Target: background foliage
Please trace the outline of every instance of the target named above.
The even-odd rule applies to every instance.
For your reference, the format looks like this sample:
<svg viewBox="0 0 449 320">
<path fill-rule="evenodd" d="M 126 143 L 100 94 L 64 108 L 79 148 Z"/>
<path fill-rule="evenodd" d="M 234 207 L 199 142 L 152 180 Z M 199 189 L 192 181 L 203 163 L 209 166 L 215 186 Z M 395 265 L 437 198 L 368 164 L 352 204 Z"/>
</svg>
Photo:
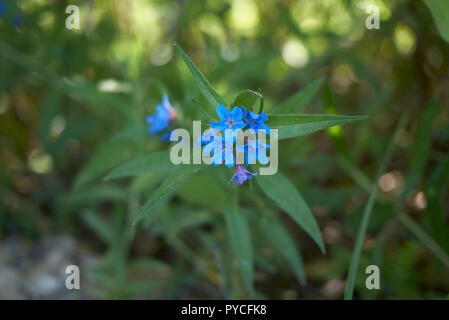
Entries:
<svg viewBox="0 0 449 320">
<path fill-rule="evenodd" d="M 98 257 L 98 262 L 87 271 L 95 283 L 95 298 L 271 298 L 275 299 L 334 298 L 352 297 L 363 299 L 447 298 L 449 291 L 449 197 L 449 122 L 448 95 L 449 79 L 448 8 L 438 0 L 410 1 L 267 0 L 201 1 L 5 1 L 7 5 L 0 22 L 0 195 L 0 235 L 4 242 L 35 242 L 59 233 L 72 236 L 80 248 Z M 173 43 L 179 44 L 225 100 L 232 102 L 240 91 L 247 89 L 263 93 L 266 113 L 287 113 L 369 115 L 369 120 L 279 142 L 280 176 L 264 177 L 265 182 L 236 188 L 221 183 L 232 176 L 231 170 L 206 170 L 186 181 L 182 187 L 158 203 L 135 227 L 131 224 L 148 198 L 158 198 L 159 185 L 171 183 L 167 178 L 174 168 L 167 161 L 148 161 L 148 156 L 166 159 L 167 144 L 149 135 L 144 120 L 166 92 L 179 115 L 178 126 L 191 127 L 191 119 L 208 119 L 202 110 L 210 101 L 202 93 Z M 326 249 L 325 254 L 287 212 L 298 202 L 278 204 L 262 195 L 261 190 L 277 184 L 285 192 L 285 178 L 306 202 L 317 221 Z M 365 289 L 365 266 L 376 263 L 381 269 L 381 291 Z M 81 30 L 65 29 L 65 7 L 73 3 L 81 6 Z M 365 29 L 365 6 L 374 3 L 381 8 L 380 30 Z M 115 169 L 131 160 L 138 161 L 127 168 Z"/>
</svg>

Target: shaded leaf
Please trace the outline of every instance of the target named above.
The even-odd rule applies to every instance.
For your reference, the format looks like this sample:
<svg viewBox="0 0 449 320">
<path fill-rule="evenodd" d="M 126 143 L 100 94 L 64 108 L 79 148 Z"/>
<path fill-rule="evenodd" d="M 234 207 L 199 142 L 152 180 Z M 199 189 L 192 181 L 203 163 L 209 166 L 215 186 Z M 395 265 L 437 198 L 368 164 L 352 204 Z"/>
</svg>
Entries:
<svg viewBox="0 0 449 320">
<path fill-rule="evenodd" d="M 253 273 L 253 254 L 249 230 L 246 218 L 238 210 L 237 195 L 233 192 L 227 200 L 225 204 L 225 219 L 231 246 L 237 259 L 240 271 L 244 281 L 245 285 L 251 296 L 254 296 Z"/>
<path fill-rule="evenodd" d="M 217 119 L 214 115 L 216 106 L 220 104 L 227 106 L 226 102 L 218 93 L 212 86 L 205 76 L 203 75 L 193 62 L 183 50 L 177 45 L 174 46 L 183 59 L 191 73 L 194 79 L 195 83 L 200 90 L 203 95 L 208 102 L 210 106 L 206 111 L 213 119 Z"/>
<path fill-rule="evenodd" d="M 257 181 L 262 190 L 284 210 L 313 238 L 323 253 L 325 252 L 324 243 L 317 223 L 309 208 L 303 199 L 301 195 L 285 176 L 278 171 L 275 175 L 265 176 L 257 176 Z"/>
<path fill-rule="evenodd" d="M 96 213 L 93 211 L 89 210 L 84 212 L 82 216 L 83 220 L 90 229 L 100 238 L 107 244 L 113 244 L 115 240 L 115 236 L 112 228 L 110 224 L 103 219 Z"/>
<path fill-rule="evenodd" d="M 146 202 L 142 208 L 133 222 L 133 226 L 145 216 L 148 216 L 147 221 L 148 223 L 151 218 L 155 218 L 151 215 L 157 211 L 152 210 L 157 204 L 166 199 L 170 196 L 177 190 L 191 177 L 200 170 L 201 166 L 189 165 L 180 165 L 163 183 L 150 197 Z"/>
<path fill-rule="evenodd" d="M 449 1 L 441 0 L 424 0 L 425 4 L 427 5 L 430 10 L 433 17 L 438 30 L 442 37 L 449 43 Z"/>
<path fill-rule="evenodd" d="M 272 214 L 266 214 L 262 221 L 261 228 L 262 230 L 280 253 L 289 263 L 294 273 L 298 280 L 302 285 L 306 285 L 306 280 L 304 272 L 304 268 L 302 258 L 296 245 L 293 239 L 289 234 L 287 230 L 283 227 L 282 223 Z"/>
<path fill-rule="evenodd" d="M 275 109 L 278 113 L 300 113 L 307 105 L 318 92 L 325 80 L 322 76 L 305 87 L 305 88 L 291 96 Z"/>
<path fill-rule="evenodd" d="M 433 99 L 427 106 L 420 119 L 418 128 L 415 135 L 414 142 L 412 146 L 412 161 L 407 175 L 406 186 L 402 195 L 405 196 L 411 191 L 416 188 L 420 181 L 421 175 L 427 162 L 431 150 L 432 138 L 432 132 L 433 124 L 439 108 L 439 102 Z"/>
<path fill-rule="evenodd" d="M 341 125 L 356 122 L 368 119 L 368 116 L 355 116 L 333 115 L 293 115 L 269 114 L 266 124 L 273 129 L 278 129 L 278 135 L 279 139 L 283 139 L 301 136 L 313 133 L 325 129 L 338 125 Z"/>
<path fill-rule="evenodd" d="M 176 166 L 171 163 L 170 159 L 170 150 L 154 152 L 150 154 L 144 155 L 125 163 L 112 171 L 103 180 L 108 180 L 121 177 L 134 176 L 146 173 L 166 173 L 171 172 L 176 169 Z"/>
</svg>

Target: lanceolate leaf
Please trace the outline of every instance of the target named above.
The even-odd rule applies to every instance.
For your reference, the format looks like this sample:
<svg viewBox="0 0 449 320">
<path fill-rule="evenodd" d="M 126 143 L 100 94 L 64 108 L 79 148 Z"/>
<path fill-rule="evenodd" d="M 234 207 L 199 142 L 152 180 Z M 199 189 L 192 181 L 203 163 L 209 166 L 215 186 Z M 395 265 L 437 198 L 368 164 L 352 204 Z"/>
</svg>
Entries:
<svg viewBox="0 0 449 320">
<path fill-rule="evenodd" d="M 443 196 L 449 181 L 449 155 L 447 155 L 439 165 L 435 169 L 428 180 L 427 187 L 426 197 L 428 205 L 427 204 L 428 217 L 430 224 L 430 228 L 434 236 L 442 248 L 449 253 L 449 227 L 444 219 L 443 212 L 441 205 L 441 199 Z"/>
<path fill-rule="evenodd" d="M 434 19 L 438 30 L 442 37 L 449 43 L 449 1 L 445 0 L 423 0 L 429 8 Z"/>
<path fill-rule="evenodd" d="M 347 300 L 352 300 L 357 273 L 359 270 L 359 263 L 364 241 L 365 236 L 378 192 L 378 182 L 381 176 L 385 171 L 393 153 L 395 145 L 395 137 L 397 133 L 408 119 L 408 115 L 407 114 L 401 118 L 401 119 L 395 130 L 395 132 L 388 145 L 378 169 L 376 177 L 372 185 L 367 204 L 364 210 L 362 218 L 353 250 L 347 278 L 344 298 Z"/>
<path fill-rule="evenodd" d="M 293 115 L 269 114 L 266 124 L 273 129 L 278 129 L 278 135 L 279 139 L 283 139 L 301 136 L 309 134 L 338 125 L 341 125 L 356 122 L 368 119 L 368 116 L 355 116 L 333 115 Z"/>
<path fill-rule="evenodd" d="M 227 106 L 227 104 L 223 97 L 220 96 L 216 90 L 215 90 L 207 79 L 200 71 L 193 62 L 183 50 L 177 45 L 174 46 L 183 59 L 193 76 L 195 83 L 196 84 L 207 101 L 209 102 L 210 106 L 206 111 L 211 117 L 215 119 L 214 112 L 215 109 L 218 104 L 223 104 L 221 105 Z"/>
<path fill-rule="evenodd" d="M 279 106 L 276 109 L 277 112 L 284 113 L 300 113 L 307 105 L 318 92 L 325 80 L 324 78 L 320 78 L 312 82 L 307 87 L 291 96 Z"/>
<path fill-rule="evenodd" d="M 141 156 L 122 165 L 115 169 L 106 176 L 103 180 L 109 180 L 111 179 L 129 176 L 134 176 L 145 173 L 149 173 L 153 172 L 160 173 L 164 173 L 171 172 L 176 169 L 176 166 L 172 164 L 169 160 L 170 151 L 169 150 L 165 151 L 161 151 L 152 153 L 147 155 Z"/>
<path fill-rule="evenodd" d="M 303 262 L 301 256 L 297 247 L 296 246 L 294 241 L 282 224 L 272 213 L 264 215 L 261 226 L 262 230 L 267 236 L 274 246 L 287 261 L 290 265 L 299 282 L 304 285 L 306 284 L 306 280 L 303 267 Z"/>
<path fill-rule="evenodd" d="M 150 197 L 144 205 L 133 222 L 133 226 L 134 225 L 145 216 L 150 215 L 157 212 L 152 210 L 157 204 L 166 199 L 170 196 L 177 190 L 191 177 L 200 170 L 201 166 L 197 165 L 180 165 L 164 182 Z"/>
<path fill-rule="evenodd" d="M 324 243 L 317 223 L 314 217 L 301 195 L 285 176 L 278 171 L 275 175 L 265 176 L 257 176 L 258 183 L 262 190 L 284 210 L 311 236 L 324 254 L 325 251 Z"/>
<path fill-rule="evenodd" d="M 231 246 L 236 256 L 238 263 L 238 265 L 246 287 L 251 296 L 254 296 L 253 275 L 253 254 L 249 230 L 246 218 L 238 210 L 237 195 L 231 191 L 231 193 L 225 204 L 225 219 Z"/>
<path fill-rule="evenodd" d="M 433 124 L 439 108 L 439 102 L 433 99 L 426 107 L 419 122 L 419 125 L 416 133 L 412 150 L 412 161 L 407 176 L 406 186 L 402 196 L 405 196 L 417 186 L 420 180 L 421 175 L 427 162 L 430 153 L 432 141 L 432 132 Z"/>
</svg>

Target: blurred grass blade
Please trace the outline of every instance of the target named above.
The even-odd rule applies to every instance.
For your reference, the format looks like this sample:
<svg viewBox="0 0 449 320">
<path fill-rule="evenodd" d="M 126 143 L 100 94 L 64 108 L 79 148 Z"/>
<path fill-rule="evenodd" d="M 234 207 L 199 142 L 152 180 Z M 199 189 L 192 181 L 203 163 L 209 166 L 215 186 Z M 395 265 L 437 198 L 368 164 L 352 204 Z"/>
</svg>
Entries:
<svg viewBox="0 0 449 320">
<path fill-rule="evenodd" d="M 251 108 L 255 105 L 257 100 L 260 100 L 260 108 L 258 113 L 260 113 L 263 109 L 263 97 L 260 93 L 250 90 L 244 90 L 239 93 L 233 103 L 231 107 L 235 106 L 240 107 L 244 106 L 248 110 L 253 110 L 255 113 L 256 111 Z"/>
<path fill-rule="evenodd" d="M 70 83 L 60 76 L 52 71 L 46 68 L 33 58 L 28 56 L 5 43 L 0 41 L 0 56 L 2 56 L 6 59 L 21 66 L 29 71 L 46 83 L 61 91 L 65 92 L 74 98 L 94 104 L 113 108 L 119 111 L 126 116 L 130 116 L 130 114 L 133 109 L 129 107 L 130 102 L 117 95 L 108 94 L 98 91 L 97 88 L 90 85 L 84 84 L 83 85 Z"/>
<path fill-rule="evenodd" d="M 340 125 L 361 121 L 368 119 L 368 116 L 355 116 L 333 115 L 295 115 L 291 114 L 287 115 L 275 114 L 269 114 L 266 124 L 273 129 L 278 129 L 278 133 L 279 139 L 284 139 L 306 135 L 325 129 L 335 126 Z"/>
<path fill-rule="evenodd" d="M 79 205 L 83 205 L 84 206 L 89 205 L 95 202 L 104 201 L 113 201 L 111 200 L 120 201 L 127 200 L 128 196 L 127 191 L 122 188 L 115 185 L 109 184 L 101 184 L 94 187 L 89 187 L 88 189 L 77 191 L 72 191 L 67 194 L 63 195 L 58 199 L 58 203 L 64 206 L 71 207 Z"/>
<path fill-rule="evenodd" d="M 237 259 L 239 268 L 246 287 L 250 295 L 254 297 L 255 294 L 253 280 L 253 254 L 249 230 L 246 218 L 238 210 L 238 204 L 237 193 L 230 191 L 230 195 L 225 204 L 225 219 L 231 246 Z"/>
<path fill-rule="evenodd" d="M 298 249 L 294 241 L 277 217 L 270 213 L 264 215 L 262 220 L 261 227 L 262 231 L 264 232 L 275 247 L 278 252 L 287 260 L 299 282 L 303 285 L 307 284 L 305 276 L 304 271 L 303 261 Z"/>
<path fill-rule="evenodd" d="M 340 126 L 335 126 L 327 129 L 328 133 L 332 140 L 334 147 L 337 152 L 337 154 L 341 156 L 349 159 L 349 152 L 345 140 L 342 127 Z M 331 114 L 337 114 L 338 112 L 330 86 L 326 83 L 325 87 L 323 91 L 323 96 L 325 101 L 326 109 L 326 113 Z"/>
<path fill-rule="evenodd" d="M 92 181 L 103 175 L 108 171 L 128 160 L 138 151 L 138 145 L 127 140 L 118 140 L 111 143 L 107 143 L 99 147 L 98 149 L 89 159 L 78 174 L 74 182 L 73 187 L 74 190 L 78 190 L 85 186 Z"/>
<path fill-rule="evenodd" d="M 284 210 L 313 238 L 323 253 L 325 253 L 325 249 L 320 230 L 314 217 L 301 195 L 285 176 L 278 171 L 275 175 L 263 176 L 257 176 L 257 181 L 262 190 Z"/>
<path fill-rule="evenodd" d="M 191 73 L 197 86 L 200 90 L 203 95 L 208 102 L 210 106 L 206 111 L 213 119 L 216 119 L 215 114 L 215 109 L 218 104 L 223 104 L 221 105 L 227 106 L 227 104 L 223 97 L 220 96 L 207 79 L 200 71 L 193 62 L 183 50 L 176 44 L 175 45 L 176 49 L 183 59 Z"/>
<path fill-rule="evenodd" d="M 399 219 L 403 225 L 407 227 L 409 230 L 411 232 L 425 245 L 436 255 L 445 266 L 449 268 L 449 257 L 439 245 L 428 235 L 425 232 L 422 228 L 403 212 L 399 212 Z"/>
<path fill-rule="evenodd" d="M 307 105 L 316 95 L 323 84 L 325 80 L 323 76 L 311 83 L 306 87 L 302 90 L 296 93 L 290 97 L 279 106 L 275 110 L 280 113 L 300 113 Z"/>
<path fill-rule="evenodd" d="M 91 210 L 87 210 L 87 211 L 83 213 L 82 218 L 86 224 L 97 236 L 107 244 L 112 245 L 115 240 L 115 235 L 113 231 L 114 230 L 109 223 L 108 223 L 103 219 L 95 212 Z"/>
<path fill-rule="evenodd" d="M 400 121 L 390 141 L 383 158 L 380 164 L 374 181 L 372 185 L 368 201 L 363 214 L 361 223 L 358 231 L 356 240 L 351 259 L 346 285 L 344 297 L 345 300 L 352 300 L 354 289 L 360 257 L 366 232 L 369 221 L 375 202 L 378 190 L 378 182 L 382 174 L 384 173 L 392 155 L 395 145 L 395 137 L 397 133 L 403 126 L 406 120 L 406 116 L 403 116 Z"/>
<path fill-rule="evenodd" d="M 169 161 L 170 151 L 164 151 L 154 152 L 150 154 L 141 156 L 134 159 L 122 165 L 115 169 L 106 176 L 103 180 L 109 180 L 122 177 L 134 176 L 145 173 L 165 173 L 172 172 L 177 167 Z"/>
<path fill-rule="evenodd" d="M 134 225 L 144 217 L 144 216 L 151 215 L 157 211 L 152 210 L 156 205 L 170 196 L 177 190 L 191 177 L 200 170 L 201 166 L 193 165 L 180 165 L 163 183 L 150 197 L 146 202 L 134 220 L 132 224 Z"/>
<path fill-rule="evenodd" d="M 439 108 L 439 102 L 433 99 L 427 106 L 420 119 L 418 128 L 415 135 L 414 142 L 412 146 L 412 161 L 407 176 L 405 189 L 402 195 L 403 198 L 407 196 L 409 192 L 415 189 L 419 183 L 423 171 L 428 159 L 431 150 L 432 138 L 432 132 L 433 124 Z"/>
<path fill-rule="evenodd" d="M 440 164 L 439 164 L 428 179 L 426 195 L 428 216 L 431 230 L 433 235 L 444 250 L 449 253 L 449 229 L 444 219 L 441 205 L 441 201 L 449 181 L 449 155 L 447 155 Z"/>
<path fill-rule="evenodd" d="M 449 43 L 449 1 L 441 0 L 424 0 L 424 1 L 430 10 L 433 17 L 438 30 L 442 37 Z"/>
</svg>

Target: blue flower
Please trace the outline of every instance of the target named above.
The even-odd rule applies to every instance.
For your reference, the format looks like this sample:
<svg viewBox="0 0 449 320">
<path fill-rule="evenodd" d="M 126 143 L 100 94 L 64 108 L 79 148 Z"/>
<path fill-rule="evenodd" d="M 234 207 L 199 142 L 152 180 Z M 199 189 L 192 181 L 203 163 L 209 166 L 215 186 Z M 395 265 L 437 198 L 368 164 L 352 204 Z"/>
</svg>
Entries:
<svg viewBox="0 0 449 320">
<path fill-rule="evenodd" d="M 176 113 L 169 101 L 167 96 L 163 94 L 163 102 L 156 106 L 156 113 L 150 116 L 146 117 L 146 122 L 150 125 L 149 130 L 151 134 L 155 134 L 163 130 L 168 127 L 169 123 L 176 118 Z"/>
<path fill-rule="evenodd" d="M 0 17 L 2 17 L 5 11 L 5 3 L 4 5 L 3 1 L 0 0 Z"/>
<path fill-rule="evenodd" d="M 246 124 L 249 129 L 254 129 L 258 132 L 259 129 L 262 129 L 266 131 L 266 134 L 270 134 L 270 129 L 264 122 L 268 120 L 268 115 L 264 112 L 257 114 L 251 111 L 246 111 L 245 107 L 242 107 L 244 115 L 244 120 Z"/>
<path fill-rule="evenodd" d="M 245 160 L 246 164 L 255 164 L 257 159 L 261 164 L 267 164 L 269 160 L 266 154 L 266 149 L 270 149 L 270 145 L 268 145 L 260 141 L 255 139 L 251 139 L 244 145 L 240 145 L 236 147 L 237 152 L 245 154 Z"/>
<path fill-rule="evenodd" d="M 231 179 L 228 183 L 228 185 L 231 181 L 235 180 L 235 183 L 240 185 L 244 183 L 247 180 L 251 179 L 255 176 L 257 176 L 257 173 L 252 173 L 246 169 L 243 165 L 239 164 L 237 164 L 235 173 Z"/>
<path fill-rule="evenodd" d="M 206 144 L 211 141 L 212 141 L 215 136 L 218 136 L 222 134 L 218 131 L 212 128 L 208 128 L 204 133 L 199 136 L 196 142 L 196 146 L 200 146 L 201 145 Z"/>
<path fill-rule="evenodd" d="M 13 27 L 18 28 L 22 25 L 22 16 L 18 15 L 17 15 L 13 17 L 12 22 Z"/>
<path fill-rule="evenodd" d="M 242 129 L 246 126 L 243 120 L 243 113 L 241 109 L 237 107 L 233 107 L 232 111 L 228 111 L 223 105 L 219 104 L 216 109 L 216 111 L 221 120 L 217 122 L 210 122 L 211 127 L 215 129 L 220 131 L 224 131 L 227 129 Z"/>
<path fill-rule="evenodd" d="M 205 145 L 203 149 L 204 154 L 208 155 L 212 154 L 211 160 L 211 164 L 215 166 L 225 163 L 224 164 L 229 167 L 233 167 L 234 165 L 233 142 L 229 143 L 229 140 L 223 139 L 222 135 L 215 135 L 213 140 Z"/>
<path fill-rule="evenodd" d="M 170 141 L 170 137 L 172 130 L 168 130 L 168 131 L 161 135 L 161 141 L 167 142 Z"/>
</svg>

